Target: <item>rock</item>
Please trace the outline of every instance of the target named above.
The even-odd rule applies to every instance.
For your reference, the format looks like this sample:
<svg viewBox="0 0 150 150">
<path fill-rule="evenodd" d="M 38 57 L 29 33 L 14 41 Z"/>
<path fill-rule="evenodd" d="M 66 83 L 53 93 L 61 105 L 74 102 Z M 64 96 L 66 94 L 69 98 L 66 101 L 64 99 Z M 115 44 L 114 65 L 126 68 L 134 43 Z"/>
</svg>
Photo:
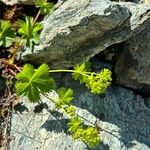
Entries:
<svg viewBox="0 0 150 150">
<path fill-rule="evenodd" d="M 135 94 L 131 91 L 115 86 L 111 86 L 108 90 L 105 95 L 94 95 L 89 92 L 84 85 L 80 85 L 78 81 L 75 81 L 71 79 L 70 75 L 66 74 L 58 76 L 58 80 L 63 79 L 59 85 L 60 86 L 70 87 L 74 89 L 75 99 L 74 104 L 78 109 L 78 114 L 87 119 L 87 123 L 92 122 L 90 123 L 95 124 L 103 129 L 100 134 L 102 140 L 102 144 L 96 147 L 95 150 L 109 150 L 107 149 L 115 150 L 138 150 L 136 149 L 145 150 L 149 150 L 150 146 L 150 118 L 150 109 L 144 105 L 144 99 L 140 96 Z M 85 150 L 89 149 L 85 144 L 79 141 L 73 139 L 71 135 L 67 131 L 67 118 L 59 112 L 56 112 L 54 108 L 54 104 L 50 101 L 42 97 L 43 104 L 34 104 L 30 103 L 25 99 L 21 106 L 17 106 L 21 108 L 13 112 L 12 118 L 10 150 L 17 150 L 19 149 L 24 150 L 50 150 L 48 149 L 57 150 Z"/>
<path fill-rule="evenodd" d="M 149 43 L 150 37 L 150 27 L 148 24 L 146 28 L 146 29 L 141 32 L 137 35 L 126 41 L 124 44 L 123 50 L 121 54 L 118 58 L 115 68 L 116 77 L 117 81 L 116 82 L 120 84 L 137 90 L 142 92 L 147 95 L 150 95 L 150 41 Z"/>
<path fill-rule="evenodd" d="M 86 60 L 97 54 L 102 51 L 109 46 L 126 40 L 143 30 L 150 21 L 150 15 L 149 17 L 150 10 L 150 6 L 148 5 L 129 3 L 125 3 L 123 2 L 117 3 L 104 0 L 89 0 L 91 1 L 83 0 L 68 0 L 59 7 L 54 13 L 49 16 L 46 16 L 43 22 L 44 28 L 41 34 L 41 42 L 39 46 L 35 46 L 34 50 L 26 49 L 25 52 L 22 52 L 20 58 L 25 61 L 31 61 L 38 64 L 47 63 L 54 68 L 70 67 L 76 64 Z"/>
<path fill-rule="evenodd" d="M 7 5 L 11 5 L 20 4 L 24 4 L 29 5 L 34 4 L 34 0 L 0 0 L 2 2 Z"/>
<path fill-rule="evenodd" d="M 150 109 L 150 97 L 146 97 L 145 99 L 145 103 L 148 108 Z"/>
<path fill-rule="evenodd" d="M 6 4 L 6 5 L 15 5 L 15 4 L 34 5 L 34 2 L 35 0 L 0 0 L 0 2 L 3 2 L 4 4 Z M 51 2 L 55 3 L 56 5 L 55 5 L 55 9 L 57 9 L 60 5 L 62 5 L 66 0 L 53 0 Z M 57 4 L 56 3 L 57 3 Z"/>
</svg>

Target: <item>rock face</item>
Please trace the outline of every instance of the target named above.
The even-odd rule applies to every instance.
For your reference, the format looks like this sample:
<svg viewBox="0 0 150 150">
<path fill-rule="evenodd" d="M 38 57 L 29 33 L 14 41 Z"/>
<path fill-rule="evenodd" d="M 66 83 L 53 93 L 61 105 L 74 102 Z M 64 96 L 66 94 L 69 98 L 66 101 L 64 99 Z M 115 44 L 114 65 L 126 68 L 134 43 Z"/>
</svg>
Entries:
<svg viewBox="0 0 150 150">
<path fill-rule="evenodd" d="M 6 4 L 6 5 L 10 5 L 21 4 L 26 4 L 27 5 L 34 4 L 34 0 L 0 0 L 2 2 Z"/>
<path fill-rule="evenodd" d="M 43 63 L 47 63 L 56 68 L 69 67 L 86 60 L 105 49 L 107 47 L 116 43 L 124 41 L 143 30 L 150 22 L 150 6 L 148 5 L 129 3 L 117 3 L 104 0 L 68 0 L 62 5 L 51 15 L 46 17 L 43 22 L 44 28 L 41 34 L 41 42 L 40 46 L 36 46 L 33 51 L 28 49 L 21 54 L 21 58 L 25 61 L 32 61 L 39 64 Z"/>
<path fill-rule="evenodd" d="M 148 94 L 150 94 L 150 41 L 149 43 L 150 37 L 150 26 L 147 26 L 147 28 L 137 35 L 128 40 L 124 43 L 124 45 L 122 53 L 118 58 L 118 60 L 116 64 L 115 69 L 117 79 L 117 83 L 132 88 L 142 91 Z"/>
<path fill-rule="evenodd" d="M 102 144 L 95 148 L 95 150 L 128 150 L 138 150 L 136 149 L 145 150 L 149 150 L 150 146 L 150 118 L 150 109 L 145 106 L 143 97 L 136 95 L 132 92 L 116 86 L 111 86 L 108 90 L 105 95 L 94 95 L 89 92 L 85 87 L 77 82 L 72 80 L 67 74 L 62 76 L 58 76 L 64 79 L 60 85 L 73 88 L 75 92 L 75 96 L 74 105 L 78 107 L 78 111 L 81 116 L 85 118 L 90 122 L 94 124 L 95 123 L 104 130 L 100 134 L 102 140 Z M 55 150 L 85 150 L 89 149 L 85 144 L 79 141 L 75 141 L 72 137 L 67 131 L 67 118 L 54 110 L 54 105 L 48 100 L 42 97 L 43 104 L 31 104 L 26 101 L 21 105 L 16 107 L 16 112 L 13 112 L 12 119 L 11 135 L 10 150 L 48 150 L 50 149 Z M 48 111 L 44 108 L 48 108 L 52 111 Z"/>
</svg>

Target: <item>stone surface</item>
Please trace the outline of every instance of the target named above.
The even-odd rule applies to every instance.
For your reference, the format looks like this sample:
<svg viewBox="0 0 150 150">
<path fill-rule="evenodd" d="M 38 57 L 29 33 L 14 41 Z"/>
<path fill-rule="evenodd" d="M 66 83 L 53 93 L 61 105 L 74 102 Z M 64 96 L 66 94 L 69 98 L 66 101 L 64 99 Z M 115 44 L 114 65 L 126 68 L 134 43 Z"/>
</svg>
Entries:
<svg viewBox="0 0 150 150">
<path fill-rule="evenodd" d="M 27 5 L 34 4 L 34 0 L 0 0 L 2 2 L 7 5 L 11 5 L 20 4 L 26 4 Z"/>
<path fill-rule="evenodd" d="M 138 90 L 145 93 L 145 94 L 150 95 L 150 41 L 149 43 L 150 37 L 150 25 L 148 25 L 145 30 L 142 31 L 142 32 L 135 36 L 125 42 L 124 41 L 124 45 L 123 50 L 121 54 L 118 58 L 115 68 L 115 70 L 117 82 L 118 83 L 125 86 Z"/>
<path fill-rule="evenodd" d="M 119 43 L 126 40 L 132 36 L 138 33 L 146 27 L 146 25 L 150 23 L 150 6 L 142 4 L 126 3 L 123 2 L 117 3 L 104 0 L 69 0 L 62 4 L 51 16 L 46 16 L 43 22 L 44 28 L 41 34 L 41 44 L 35 47 L 33 51 L 27 48 L 20 56 L 24 61 L 32 61 L 39 64 L 42 63 L 48 63 L 55 68 L 70 67 L 76 64 L 86 60 L 105 49 L 107 47 L 116 43 Z"/>
<path fill-rule="evenodd" d="M 102 128 L 103 130 L 100 135 L 102 140 L 102 144 L 98 146 L 95 150 L 138 150 L 150 150 L 150 110 L 144 103 L 144 99 L 140 96 L 136 95 L 132 92 L 117 86 L 111 86 L 108 90 L 105 95 L 94 95 L 89 92 L 84 85 L 79 85 L 78 81 L 73 81 L 68 74 L 64 74 L 57 77 L 59 81 L 63 79 L 59 85 L 60 86 L 72 87 L 74 89 L 75 95 L 74 105 L 77 106 L 79 115 L 88 120 L 87 123 L 91 122 Z M 72 136 L 67 132 L 67 118 L 60 113 L 56 112 L 52 103 L 44 98 L 42 98 L 43 104 L 31 104 L 25 100 L 21 105 L 16 107 L 15 111 L 12 116 L 11 136 L 10 149 L 13 150 L 50 150 L 48 149 L 57 150 L 85 150 L 89 149 L 85 144 L 76 140 L 73 140 Z M 46 111 L 48 110 L 44 108 L 49 108 L 50 110 Z"/>
<path fill-rule="evenodd" d="M 150 108 L 150 97 L 146 97 L 148 98 L 145 98 L 145 102 L 146 106 Z"/>
</svg>

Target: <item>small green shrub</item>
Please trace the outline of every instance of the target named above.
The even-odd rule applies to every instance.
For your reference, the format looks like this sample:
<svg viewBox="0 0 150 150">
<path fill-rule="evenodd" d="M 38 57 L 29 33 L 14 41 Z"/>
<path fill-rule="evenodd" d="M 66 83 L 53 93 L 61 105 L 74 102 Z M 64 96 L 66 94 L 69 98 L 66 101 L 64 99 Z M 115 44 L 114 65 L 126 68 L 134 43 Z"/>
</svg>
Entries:
<svg viewBox="0 0 150 150">
<path fill-rule="evenodd" d="M 21 38 L 23 41 L 24 45 L 26 45 L 28 47 L 32 47 L 34 43 L 35 44 L 39 44 L 40 40 L 38 31 L 39 32 L 41 29 L 42 31 L 42 24 L 35 22 L 37 23 L 33 23 L 34 19 L 31 17 L 27 16 L 25 19 L 25 21 L 22 20 L 18 20 L 18 23 L 19 27 L 18 32 L 21 36 Z"/>
<path fill-rule="evenodd" d="M 16 35 L 15 34 L 15 30 L 13 29 L 11 25 L 8 21 L 0 20 L 0 46 L 8 47 L 12 45 L 12 44 L 15 40 Z"/>
</svg>

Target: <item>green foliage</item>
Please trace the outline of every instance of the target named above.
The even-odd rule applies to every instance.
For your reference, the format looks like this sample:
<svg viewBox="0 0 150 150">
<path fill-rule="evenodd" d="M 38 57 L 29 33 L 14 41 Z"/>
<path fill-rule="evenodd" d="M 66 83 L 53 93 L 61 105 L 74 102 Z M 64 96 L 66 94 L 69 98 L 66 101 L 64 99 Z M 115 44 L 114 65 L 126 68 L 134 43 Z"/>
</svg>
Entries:
<svg viewBox="0 0 150 150">
<path fill-rule="evenodd" d="M 111 71 L 108 69 L 104 69 L 100 72 L 98 73 L 92 72 L 88 72 L 91 71 L 91 66 L 89 62 L 85 62 L 87 63 L 84 63 L 80 65 L 75 66 L 74 69 L 75 72 L 72 75 L 72 76 L 75 80 L 79 80 L 81 83 L 85 83 L 86 86 L 90 89 L 92 93 L 97 94 L 104 94 L 106 90 L 110 85 L 112 80 L 111 77 Z"/>
<path fill-rule="evenodd" d="M 76 80 L 78 80 L 82 83 L 84 83 L 88 75 L 87 76 L 87 72 L 91 72 L 92 69 L 91 68 L 92 64 L 90 62 L 86 62 L 75 66 L 74 69 L 75 72 L 72 74 L 72 77 Z"/>
<path fill-rule="evenodd" d="M 65 109 L 65 110 L 68 114 L 69 116 L 74 117 L 75 115 L 76 108 L 72 105 L 71 105 L 66 108 Z"/>
<path fill-rule="evenodd" d="M 1 20 L 0 23 L 0 46 L 8 47 L 12 45 L 11 44 L 15 41 L 16 34 L 15 36 L 15 31 L 12 27 L 10 23 L 7 21 L 5 21 Z"/>
<path fill-rule="evenodd" d="M 98 130 L 95 128 L 90 126 L 84 125 L 84 123 L 78 115 L 76 115 L 76 109 L 72 104 L 71 106 L 71 102 L 73 98 L 73 91 L 70 89 L 60 88 L 57 93 L 58 93 L 58 101 L 55 102 L 56 107 L 60 109 L 63 109 L 65 113 L 68 117 L 70 120 L 70 122 L 68 124 L 69 129 L 68 131 L 72 133 L 73 138 L 76 139 L 84 141 L 89 147 L 94 147 L 100 143 L 100 140 Z"/>
<path fill-rule="evenodd" d="M 48 71 L 48 66 L 45 64 L 42 65 L 35 71 L 32 65 L 26 64 L 23 68 L 21 72 L 17 74 L 16 78 L 18 79 L 18 83 L 17 81 L 16 86 L 17 95 L 24 95 L 28 96 L 28 97 L 31 102 L 35 102 L 39 100 L 40 98 L 40 93 L 47 92 L 51 91 L 54 87 L 55 82 L 54 81 L 52 78 L 48 77 L 49 69 Z"/>
<path fill-rule="evenodd" d="M 67 130 L 73 133 L 78 130 L 78 129 L 83 127 L 83 121 L 78 117 L 73 117 L 69 123 L 68 122 L 69 130 Z"/>
<path fill-rule="evenodd" d="M 86 143 L 88 144 L 88 146 L 92 148 L 99 144 L 100 144 L 101 141 L 99 135 L 97 128 L 91 127 L 86 127 L 88 128 L 84 129 L 81 139 L 82 140 Z"/>
<path fill-rule="evenodd" d="M 84 141 L 88 146 L 92 148 L 93 147 L 94 147 L 100 143 L 100 139 L 98 131 L 96 128 L 89 126 L 85 126 L 82 120 L 78 117 L 74 117 L 74 119 L 73 117 L 69 123 L 68 122 L 69 130 L 73 135 L 74 139 L 78 139 Z"/>
<path fill-rule="evenodd" d="M 112 80 L 111 77 L 111 71 L 108 69 L 103 69 L 99 74 L 98 72 L 95 76 L 94 73 L 88 76 L 86 82 L 85 80 L 86 85 L 90 90 L 91 88 L 91 92 L 95 94 L 103 94 L 105 93 L 107 88 L 109 87 L 107 86 L 110 86 Z"/>
<path fill-rule="evenodd" d="M 68 131 L 72 134 L 73 138 L 83 141 L 90 147 L 94 147 L 99 144 L 101 140 L 100 139 L 98 130 L 94 127 L 89 125 L 85 125 L 85 124 L 82 118 L 77 114 L 76 113 L 76 107 L 71 104 L 72 100 L 74 99 L 73 94 L 73 90 L 69 88 L 68 89 L 64 88 L 61 88 L 57 90 L 58 99 L 54 99 L 50 98 L 55 104 L 56 108 L 61 109 L 71 121 L 68 124 L 69 129 Z M 31 65 L 28 64 L 23 67 L 23 69 L 21 72 L 17 74 L 16 78 L 20 81 L 16 83 L 16 88 L 18 96 L 19 95 L 24 95 L 28 97 L 31 102 L 37 102 L 40 98 L 40 94 L 44 94 L 43 95 L 47 92 L 51 91 L 54 87 L 55 82 L 52 78 L 48 77 L 48 73 L 51 72 L 67 72 L 67 70 L 49 70 L 47 65 L 45 64 L 41 65 L 36 71 Z M 79 80 L 81 83 L 85 83 L 85 84 L 91 91 L 91 92 L 95 94 L 104 93 L 109 85 L 111 84 L 111 71 L 107 69 L 103 69 L 100 73 L 91 72 L 92 68 L 91 67 L 91 63 L 87 62 L 80 65 L 75 66 L 74 70 L 68 70 L 68 72 L 73 72 L 72 76 L 75 80 Z"/>
<path fill-rule="evenodd" d="M 25 21 L 21 20 L 18 21 L 19 28 L 18 31 L 19 34 L 22 35 L 23 43 L 28 47 L 32 47 L 33 44 L 37 44 L 41 41 L 40 40 L 38 32 L 42 29 L 42 24 L 35 22 L 37 23 L 33 23 L 33 18 L 28 16 L 25 19 Z"/>
<path fill-rule="evenodd" d="M 60 108 L 64 105 L 70 105 L 70 103 L 73 99 L 74 98 L 73 95 L 73 91 L 74 90 L 70 89 L 61 88 L 57 91 L 59 98 L 56 102 L 56 107 L 59 108 Z"/>
<path fill-rule="evenodd" d="M 41 15 L 42 14 L 47 14 L 53 11 L 54 9 L 54 4 L 52 3 L 48 3 L 44 0 L 35 0 L 35 6 L 39 8 L 40 8 Z"/>
</svg>

